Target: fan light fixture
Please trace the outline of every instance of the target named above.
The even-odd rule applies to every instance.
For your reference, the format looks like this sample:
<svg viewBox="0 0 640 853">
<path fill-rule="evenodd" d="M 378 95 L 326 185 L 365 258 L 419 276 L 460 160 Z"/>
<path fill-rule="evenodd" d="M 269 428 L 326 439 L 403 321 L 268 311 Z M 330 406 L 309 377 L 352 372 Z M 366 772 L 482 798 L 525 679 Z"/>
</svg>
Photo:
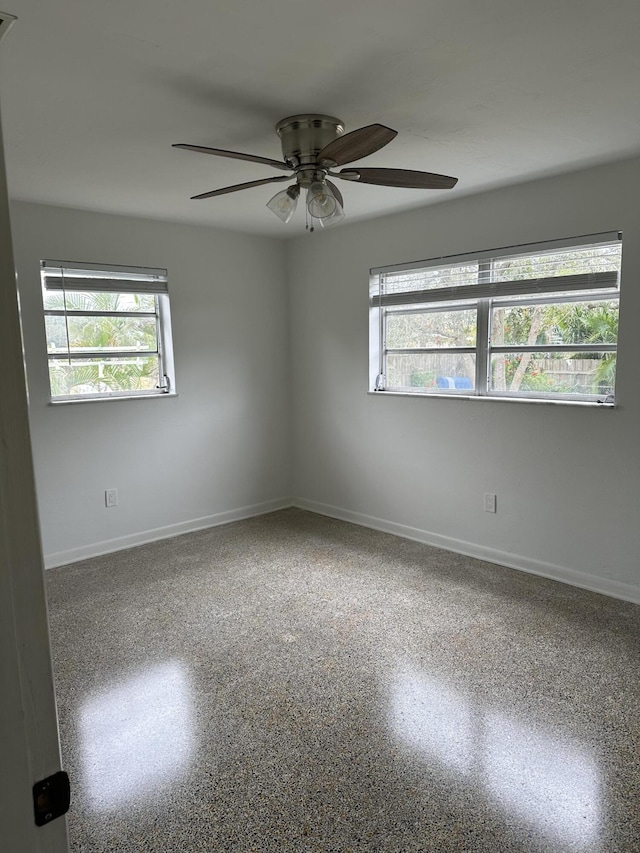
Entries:
<svg viewBox="0 0 640 853">
<path fill-rule="evenodd" d="M 295 184 L 279 192 L 270 199 L 266 206 L 286 224 L 290 221 L 296 211 L 300 190 L 299 185 Z"/>
<path fill-rule="evenodd" d="M 301 188 L 306 190 L 307 229 L 313 231 L 315 222 L 325 229 L 344 219 L 344 204 L 340 190 L 329 178 L 388 187 L 443 190 L 453 188 L 458 178 L 434 173 L 402 169 L 352 167 L 335 171 L 337 167 L 345 165 L 373 154 L 391 142 L 398 132 L 381 124 L 372 124 L 344 134 L 344 126 L 341 120 L 331 116 L 310 113 L 287 117 L 276 124 L 276 132 L 281 141 L 283 160 L 277 160 L 262 156 L 184 143 L 175 144 L 174 147 L 226 158 L 259 163 L 291 174 L 267 177 L 217 189 L 192 196 L 193 199 L 207 199 L 276 182 L 295 180 L 294 184 L 279 192 L 266 205 L 286 224 L 291 220 L 296 209 Z"/>
<path fill-rule="evenodd" d="M 340 201 L 330 186 L 324 181 L 316 181 L 310 185 L 307 191 L 306 205 L 312 224 L 316 222 L 323 228 L 329 227 L 344 219 L 345 215 Z M 295 184 L 279 192 L 272 197 L 266 206 L 286 224 L 290 222 L 296 210 L 301 186 Z"/>
<path fill-rule="evenodd" d="M 323 181 L 319 181 L 311 184 L 308 191 L 307 198 L 307 207 L 310 215 L 319 219 L 325 219 L 331 217 L 335 212 L 337 205 L 337 201 L 327 184 Z"/>
<path fill-rule="evenodd" d="M 331 226 L 344 219 L 345 215 L 341 204 L 335 193 L 329 185 L 324 182 L 316 182 L 311 185 L 307 193 L 307 209 L 311 217 L 316 220 L 321 227 L 326 228 Z"/>
</svg>

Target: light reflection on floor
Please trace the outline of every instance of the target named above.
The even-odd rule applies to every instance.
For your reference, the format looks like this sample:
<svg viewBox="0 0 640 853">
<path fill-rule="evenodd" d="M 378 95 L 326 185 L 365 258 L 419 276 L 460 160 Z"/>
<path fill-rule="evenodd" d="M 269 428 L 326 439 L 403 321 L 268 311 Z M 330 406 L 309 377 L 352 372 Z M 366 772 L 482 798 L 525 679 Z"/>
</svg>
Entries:
<svg viewBox="0 0 640 853">
<path fill-rule="evenodd" d="M 113 810 L 138 799 L 146 799 L 164 785 L 173 781 L 187 765 L 194 746 L 194 728 L 192 716 L 192 699 L 185 667 L 178 661 L 169 661 L 150 668 L 94 696 L 81 707 L 79 714 L 79 735 L 83 784 L 92 807 L 101 811 Z"/>
<path fill-rule="evenodd" d="M 585 749 L 521 722 L 516 715 L 511 716 L 490 707 L 474 706 L 464 694 L 435 679 L 408 670 L 398 677 L 392 694 L 391 719 L 394 732 L 403 742 L 429 759 L 435 759 L 450 772 L 453 782 L 471 774 L 490 799 L 510 817 L 524 821 L 568 849 L 579 849 L 596 841 L 600 825 L 600 781 L 596 764 Z"/>
<path fill-rule="evenodd" d="M 393 712 L 397 730 L 408 744 L 426 754 L 435 756 L 443 763 L 463 774 L 471 771 L 473 754 L 473 723 L 470 705 L 457 693 L 431 679 L 413 674 L 405 677 L 394 694 Z"/>
<path fill-rule="evenodd" d="M 501 713 L 489 713 L 484 716 L 485 730 L 482 758 L 485 764 L 481 770 L 485 783 L 495 799 L 506 807 L 510 813 L 535 823 L 538 828 L 553 834 L 563 843 L 586 844 L 593 842 L 598 832 L 600 820 L 600 806 L 599 775 L 595 764 L 585 750 L 534 730 Z"/>
</svg>

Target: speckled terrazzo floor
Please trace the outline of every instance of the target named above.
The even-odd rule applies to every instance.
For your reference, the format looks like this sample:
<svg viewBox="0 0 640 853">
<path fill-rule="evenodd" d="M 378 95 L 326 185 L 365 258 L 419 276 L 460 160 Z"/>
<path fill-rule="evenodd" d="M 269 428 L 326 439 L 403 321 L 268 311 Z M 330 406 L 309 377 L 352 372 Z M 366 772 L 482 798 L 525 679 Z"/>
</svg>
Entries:
<svg viewBox="0 0 640 853">
<path fill-rule="evenodd" d="M 72 780 L 73 801 L 69 819 L 72 852 L 103 853 L 250 851 L 371 851 L 443 853 L 447 851 L 609 853 L 640 851 L 640 607 L 312 514 L 292 509 L 98 558 L 46 572 L 64 762 Z"/>
</svg>

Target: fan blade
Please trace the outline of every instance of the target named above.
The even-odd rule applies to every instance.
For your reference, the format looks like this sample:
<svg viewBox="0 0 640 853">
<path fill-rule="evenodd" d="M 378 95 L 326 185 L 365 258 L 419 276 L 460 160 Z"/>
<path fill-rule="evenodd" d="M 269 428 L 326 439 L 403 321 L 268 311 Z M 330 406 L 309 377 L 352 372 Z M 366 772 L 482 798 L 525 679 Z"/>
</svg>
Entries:
<svg viewBox="0 0 640 853">
<path fill-rule="evenodd" d="M 336 177 L 363 183 L 394 187 L 428 189 L 448 189 L 454 187 L 458 181 L 458 178 L 432 173 L 412 170 L 379 168 L 359 168 L 342 170 Z"/>
<path fill-rule="evenodd" d="M 361 128 L 339 137 L 331 142 L 322 149 L 317 158 L 319 163 L 328 162 L 335 165 L 343 165 L 365 157 L 379 150 L 393 140 L 398 132 L 380 124 L 373 124 Z"/>
<path fill-rule="evenodd" d="M 329 187 L 342 208 L 344 208 L 344 203 L 342 195 L 339 189 L 332 181 L 326 180 L 326 183 Z"/>
<path fill-rule="evenodd" d="M 192 197 L 192 199 L 204 199 L 259 186 L 274 182 L 279 182 L 291 180 L 294 176 L 277 176 L 226 187 L 219 189 L 203 193 Z"/>
<path fill-rule="evenodd" d="M 284 170 L 290 171 L 290 167 L 282 161 L 278 161 L 263 157 L 220 149 L 188 144 L 173 144 L 172 147 L 203 153 L 229 158 L 260 163 Z"/>
</svg>

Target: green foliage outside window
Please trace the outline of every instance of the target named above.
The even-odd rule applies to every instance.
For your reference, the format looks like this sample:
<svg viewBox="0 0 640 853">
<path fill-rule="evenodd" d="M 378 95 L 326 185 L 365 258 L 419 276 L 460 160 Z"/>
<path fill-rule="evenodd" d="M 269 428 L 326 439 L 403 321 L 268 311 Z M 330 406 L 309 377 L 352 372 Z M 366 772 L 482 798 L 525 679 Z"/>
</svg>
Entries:
<svg viewBox="0 0 640 853">
<path fill-rule="evenodd" d="M 45 296 L 45 310 L 66 310 L 66 316 L 50 315 L 45 316 L 48 352 L 50 356 L 64 353 L 68 358 L 49 358 L 49 371 L 52 397 L 154 390 L 159 383 L 156 299 L 154 295 L 142 294 L 59 291 L 48 291 Z M 112 312 L 108 315 L 87 312 Z M 77 358 L 82 354 L 90 354 L 87 358 Z"/>
</svg>

